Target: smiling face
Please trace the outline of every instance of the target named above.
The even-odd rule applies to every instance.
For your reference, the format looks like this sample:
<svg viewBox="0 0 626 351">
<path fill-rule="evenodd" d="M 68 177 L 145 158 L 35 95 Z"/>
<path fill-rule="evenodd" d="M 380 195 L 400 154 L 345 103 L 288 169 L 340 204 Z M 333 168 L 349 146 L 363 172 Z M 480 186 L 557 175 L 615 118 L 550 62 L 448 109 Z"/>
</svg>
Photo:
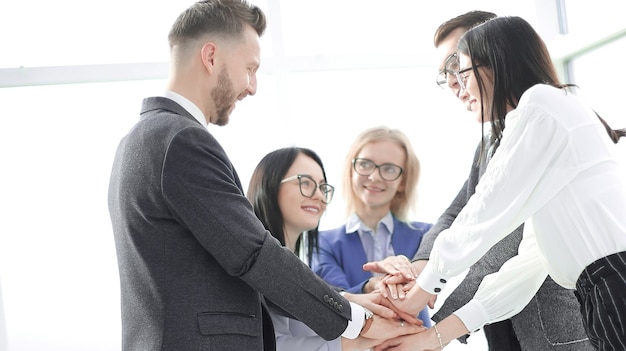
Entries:
<svg viewBox="0 0 626 351">
<path fill-rule="evenodd" d="M 242 100 L 249 95 L 255 95 L 257 87 L 257 79 L 256 74 L 260 64 L 260 46 L 259 37 L 255 30 L 250 26 L 245 26 L 242 40 L 223 43 L 216 52 L 215 61 L 221 63 L 215 67 L 216 71 L 216 82 L 215 86 L 211 91 L 209 101 L 213 104 L 206 107 L 210 112 L 208 119 L 210 123 L 222 126 L 228 124 L 230 115 L 234 109 L 237 101 Z"/>
<path fill-rule="evenodd" d="M 316 228 L 327 205 L 322 202 L 324 198 L 318 187 L 312 197 L 306 197 L 301 193 L 298 179 L 294 179 L 281 184 L 278 193 L 278 200 L 281 213 L 284 221 L 284 225 L 286 246 L 293 251 L 297 237 L 303 232 Z M 316 161 L 304 154 L 300 153 L 296 158 L 294 162 L 283 178 L 288 178 L 297 175 L 307 175 L 313 178 L 318 185 L 325 182 L 322 169 Z"/>
<path fill-rule="evenodd" d="M 357 213 L 362 211 L 383 214 L 389 211 L 391 206 L 392 201 L 398 192 L 404 189 L 403 174 L 397 179 L 392 181 L 384 180 L 380 174 L 379 169 L 375 169 L 369 176 L 360 175 L 352 169 L 352 190 L 359 199 L 361 203 L 357 205 Z M 406 154 L 403 148 L 395 142 L 391 140 L 380 140 L 365 145 L 356 156 L 356 158 L 368 159 L 377 165 L 381 165 L 389 163 L 405 168 Z M 363 218 L 363 213 L 358 213 Z"/>
<path fill-rule="evenodd" d="M 476 76 L 472 69 L 468 70 L 459 76 L 463 81 L 465 88 L 460 90 L 458 96 L 465 106 L 467 110 L 474 114 L 478 122 L 487 122 L 491 119 L 490 112 L 490 108 L 493 95 L 493 84 L 491 70 L 483 66 L 477 68 L 480 72 L 481 77 L 484 88 L 484 94 L 481 101 L 481 93 Z M 471 67 L 472 64 L 469 56 L 464 54 L 459 54 L 459 72 Z M 484 117 L 483 110 L 485 111 Z"/>
<path fill-rule="evenodd" d="M 459 68 L 457 67 L 451 67 L 445 64 L 452 62 L 448 59 L 456 52 L 457 47 L 457 43 L 466 30 L 465 28 L 458 28 L 453 31 L 444 39 L 440 43 L 436 50 L 436 54 L 438 71 L 451 68 Z M 458 97 L 460 88 L 454 74 L 446 73 L 447 86 L 454 95 Z"/>
</svg>

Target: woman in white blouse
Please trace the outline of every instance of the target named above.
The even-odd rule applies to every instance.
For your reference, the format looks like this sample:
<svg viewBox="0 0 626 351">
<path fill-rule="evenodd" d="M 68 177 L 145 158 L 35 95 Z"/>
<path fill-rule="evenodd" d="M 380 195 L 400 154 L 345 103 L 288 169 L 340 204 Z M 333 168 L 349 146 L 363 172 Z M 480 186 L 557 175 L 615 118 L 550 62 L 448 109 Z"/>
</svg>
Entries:
<svg viewBox="0 0 626 351">
<path fill-rule="evenodd" d="M 548 275 L 565 288 L 576 289 L 586 330 L 593 345 L 599 350 L 626 350 L 626 329 L 622 320 L 626 318 L 626 180 L 611 150 L 626 131 L 612 129 L 564 85 L 560 84 L 546 46 L 534 29 L 520 17 L 498 17 L 467 32 L 458 43 L 459 70 L 455 75 L 461 87 L 459 97 L 468 109 L 485 122 L 490 121 L 496 151 L 470 200 L 449 229 L 441 233 L 435 242 L 429 261 L 404 298 L 390 299 L 399 310 L 416 313 L 441 292 L 449 278 L 462 273 L 508 233 L 525 221 L 524 235 L 518 254 L 503 265 L 499 272 L 485 277 L 473 300 L 425 333 L 397 338 L 380 345 L 380 349 L 395 345 L 394 350 L 442 349 L 449 341 L 490 323 L 509 318 L 522 310 Z"/>
</svg>

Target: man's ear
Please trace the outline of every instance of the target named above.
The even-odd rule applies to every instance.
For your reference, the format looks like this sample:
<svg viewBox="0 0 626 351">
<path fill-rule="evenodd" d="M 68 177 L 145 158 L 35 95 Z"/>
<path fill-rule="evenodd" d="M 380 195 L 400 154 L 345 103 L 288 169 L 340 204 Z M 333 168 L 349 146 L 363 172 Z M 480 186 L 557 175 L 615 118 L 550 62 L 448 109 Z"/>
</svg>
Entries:
<svg viewBox="0 0 626 351">
<path fill-rule="evenodd" d="M 214 63 L 217 47 L 215 43 L 211 42 L 207 42 L 202 46 L 201 51 L 201 60 L 204 67 L 211 73 L 214 68 Z"/>
</svg>

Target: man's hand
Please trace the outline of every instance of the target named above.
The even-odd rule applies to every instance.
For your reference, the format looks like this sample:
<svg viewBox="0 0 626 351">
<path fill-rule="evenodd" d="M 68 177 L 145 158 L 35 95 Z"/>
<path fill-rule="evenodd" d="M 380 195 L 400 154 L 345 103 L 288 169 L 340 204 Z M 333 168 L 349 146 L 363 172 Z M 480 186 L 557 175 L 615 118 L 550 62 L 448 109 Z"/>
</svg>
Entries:
<svg viewBox="0 0 626 351">
<path fill-rule="evenodd" d="M 393 306 L 388 303 L 386 298 L 382 296 L 379 292 L 375 292 L 366 294 L 352 294 L 347 292 L 342 295 L 348 300 L 366 308 L 375 314 L 385 318 L 392 319 L 403 320 L 409 324 L 421 325 L 423 324 L 421 320 L 417 319 L 417 314 L 410 314 L 393 308 Z"/>
<path fill-rule="evenodd" d="M 355 339 L 350 339 L 343 337 L 341 339 L 341 350 L 368 350 L 372 349 L 376 346 L 381 344 L 385 340 L 379 340 L 366 338 L 362 336 L 360 336 Z"/>
<path fill-rule="evenodd" d="M 398 299 L 389 298 L 387 299 L 388 303 L 383 302 L 383 304 L 398 313 L 405 312 L 415 316 L 428 305 L 432 309 L 436 300 L 437 295 L 431 294 L 423 290 L 418 284 L 415 283 L 403 299 Z"/>
<path fill-rule="evenodd" d="M 412 285 L 411 283 L 423 270 L 428 260 L 421 260 L 410 262 L 406 256 L 399 255 L 388 257 L 381 261 L 369 262 L 364 265 L 362 269 L 380 273 L 386 273 L 388 274 L 379 280 L 375 288 L 385 297 L 390 297 L 394 299 L 403 299 Z"/>
<path fill-rule="evenodd" d="M 377 345 L 372 349 L 375 351 L 426 351 L 430 350 L 423 347 L 427 342 L 427 333 L 421 331 L 421 333 L 405 335 L 390 339 L 384 341 L 384 342 Z M 438 347 L 436 348 L 431 350 L 436 350 Z"/>
<path fill-rule="evenodd" d="M 371 339 L 375 339 L 382 340 L 396 337 L 402 335 L 412 334 L 421 332 L 427 329 L 421 325 L 408 323 L 402 320 L 385 318 L 378 315 L 374 315 L 372 324 L 364 334 L 363 332 L 360 336 Z"/>
<path fill-rule="evenodd" d="M 451 341 L 470 332 L 469 331 L 459 317 L 453 314 L 436 324 L 438 328 L 431 328 L 426 331 L 416 334 L 401 336 L 393 339 L 389 339 L 374 348 L 374 351 L 411 351 L 434 350 L 440 350 Z"/>
<path fill-rule="evenodd" d="M 363 267 L 364 270 L 373 272 L 378 273 L 383 273 L 391 275 L 400 275 L 404 277 L 407 281 L 413 280 L 417 277 L 418 273 L 414 271 L 410 261 L 406 256 L 402 255 L 398 255 L 396 256 L 390 256 L 380 261 L 369 262 L 364 264 Z"/>
<path fill-rule="evenodd" d="M 379 281 L 377 288 L 383 295 L 388 298 L 390 297 L 394 299 L 401 299 L 405 298 L 406 294 L 414 284 L 415 280 L 407 281 L 402 276 L 398 275 L 388 275 Z M 419 260 L 411 263 L 411 268 L 413 272 L 416 272 L 416 278 L 422 272 L 428 260 Z"/>
</svg>

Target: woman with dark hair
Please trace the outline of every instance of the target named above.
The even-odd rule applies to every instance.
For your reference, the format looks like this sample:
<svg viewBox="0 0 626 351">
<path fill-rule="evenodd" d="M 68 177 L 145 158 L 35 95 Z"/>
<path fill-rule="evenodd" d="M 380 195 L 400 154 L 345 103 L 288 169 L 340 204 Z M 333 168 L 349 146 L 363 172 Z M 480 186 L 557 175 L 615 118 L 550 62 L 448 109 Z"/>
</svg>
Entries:
<svg viewBox="0 0 626 351">
<path fill-rule="evenodd" d="M 255 213 L 264 225 L 281 244 L 300 257 L 305 263 L 310 264 L 313 253 L 317 250 L 318 226 L 320 219 L 334 195 L 334 187 L 328 183 L 322 161 L 316 153 L 309 149 L 298 147 L 290 147 L 276 150 L 266 155 L 257 166 L 253 173 L 246 195 L 253 205 Z M 351 339 L 341 337 L 334 340 L 328 341 L 319 336 L 311 329 L 301 322 L 284 316 L 272 311 L 271 315 L 275 330 L 277 350 L 320 351 L 335 351 L 359 349 L 368 349 L 382 342 L 362 337 Z M 421 330 L 420 326 L 405 324 L 398 320 L 398 325 L 403 324 L 406 332 L 415 332 Z M 355 294 L 345 294 L 351 301 Z M 285 299 L 293 298 L 286 295 Z"/>
<path fill-rule="evenodd" d="M 626 332 L 621 321 L 626 315 L 626 182 L 616 159 L 612 154 L 613 144 L 626 134 L 626 129 L 614 130 L 569 90 L 569 85 L 559 83 L 545 43 L 526 21 L 518 17 L 498 17 L 478 26 L 464 34 L 458 44 L 458 70 L 455 74 L 460 86 L 459 97 L 476 117 L 491 124 L 492 158 L 473 195 L 450 228 L 442 232 L 436 240 L 428 262 L 404 299 L 391 300 L 396 308 L 415 314 L 444 288 L 449 278 L 461 273 L 475 262 L 497 242 L 522 223 L 526 222 L 518 254 L 506 262 L 498 272 L 485 277 L 473 299 L 428 332 L 395 340 L 380 347 L 403 343 L 397 350 L 443 349 L 447 342 L 489 323 L 509 318 L 522 310 L 548 275 L 561 286 L 574 290 L 580 303 L 584 326 L 592 344 L 599 350 L 626 350 Z"/>
<path fill-rule="evenodd" d="M 276 150 L 268 154 L 260 161 L 252 175 L 246 197 L 252 202 L 255 213 L 272 235 L 302 259 L 305 263 L 310 264 L 313 252 L 318 247 L 318 225 L 321 217 L 334 194 L 334 187 L 327 183 L 326 176 L 322 161 L 316 153 L 310 149 L 298 147 L 290 147 Z M 293 208 L 281 208 L 281 188 L 289 186 L 301 189 L 300 197 L 296 196 L 297 199 L 302 200 L 305 204 L 310 203 L 308 207 L 298 207 L 297 210 L 302 212 L 308 220 L 297 220 L 291 217 Z M 316 180 L 312 178 L 312 172 L 304 173 L 289 172 L 291 168 L 295 169 L 304 169 L 304 165 L 319 172 L 321 177 Z"/>
</svg>

